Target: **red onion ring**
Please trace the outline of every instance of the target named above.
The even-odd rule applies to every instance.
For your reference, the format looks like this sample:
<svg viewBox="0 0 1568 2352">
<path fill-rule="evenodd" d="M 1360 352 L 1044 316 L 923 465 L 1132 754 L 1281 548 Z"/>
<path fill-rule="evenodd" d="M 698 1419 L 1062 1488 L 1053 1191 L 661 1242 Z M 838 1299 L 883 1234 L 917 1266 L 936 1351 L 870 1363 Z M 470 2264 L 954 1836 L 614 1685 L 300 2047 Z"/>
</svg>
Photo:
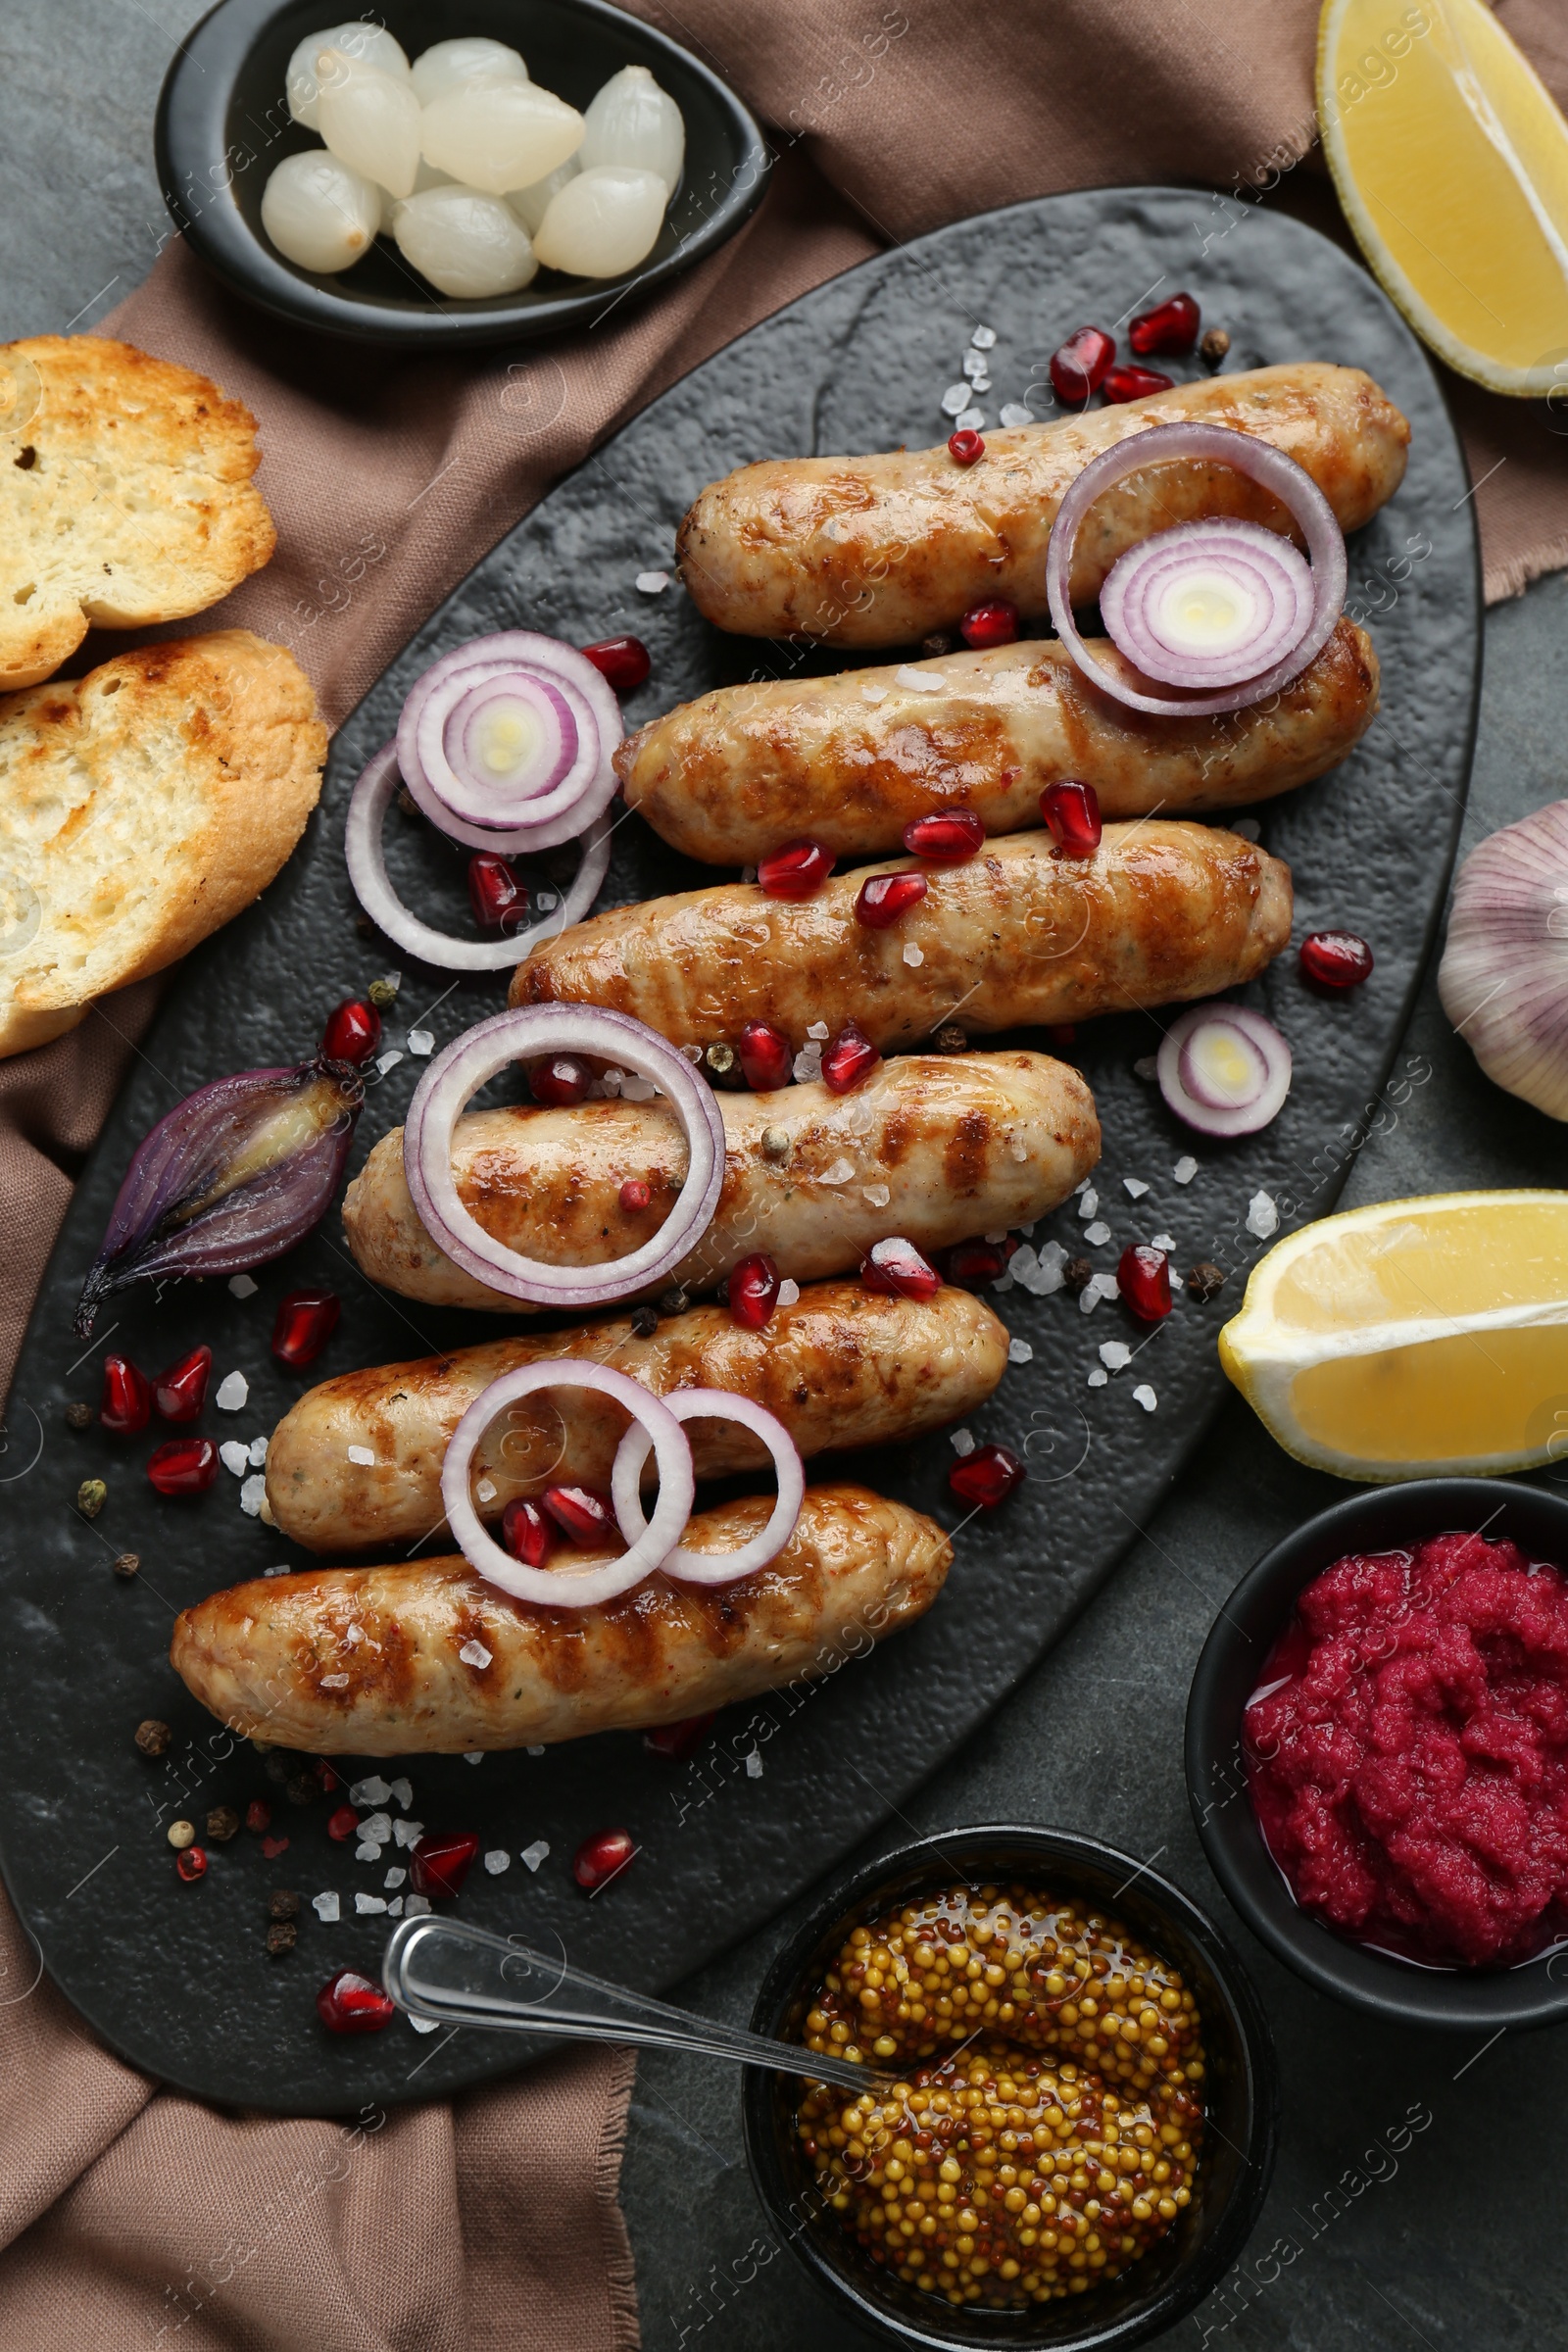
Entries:
<svg viewBox="0 0 1568 2352">
<path fill-rule="evenodd" d="M 584 735 L 582 719 L 587 705 L 543 673 L 512 665 L 475 680 L 450 702 L 439 695 L 426 704 L 417 731 L 420 771 L 436 783 L 445 809 L 492 832 L 529 824 L 537 813 L 555 814 L 574 799 L 585 776 L 597 769 L 597 728 L 590 722 Z M 526 707 L 545 748 L 527 784 L 483 777 L 483 754 L 475 739 L 487 713 L 507 698 Z"/>
<path fill-rule="evenodd" d="M 470 846 L 504 852 L 550 848 L 582 832 L 588 820 L 608 807 L 616 785 L 611 758 L 624 734 L 619 704 L 603 674 L 574 648 L 532 631 L 507 631 L 473 640 L 438 661 L 415 682 L 400 715 L 397 740 L 401 773 L 417 804 L 446 834 Z M 508 679 L 550 687 L 573 715 L 579 740 L 571 768 L 511 822 L 476 822 L 450 804 L 447 788 L 459 789 L 449 755 L 449 724 L 474 689 Z M 484 784 L 459 794 L 471 808 L 475 790 L 483 807 Z"/>
<path fill-rule="evenodd" d="M 581 1607 L 616 1598 L 662 1563 L 689 1519 L 695 1493 L 691 1448 L 672 1410 L 640 1384 L 606 1365 L 558 1358 L 522 1367 L 493 1381 L 466 1409 L 450 1441 L 442 1464 L 441 1493 L 448 1525 L 465 1556 L 480 1575 L 517 1598 L 549 1606 Z M 656 1453 L 661 1483 L 653 1516 L 623 1555 L 595 1569 L 576 1571 L 535 1569 L 514 1558 L 483 1529 L 469 1493 L 470 1464 L 479 1441 L 502 1409 L 535 1391 L 556 1386 L 586 1388 L 606 1394 L 630 1412 Z"/>
<path fill-rule="evenodd" d="M 1265 698 L 1304 669 L 1325 645 L 1343 610 L 1348 574 L 1344 537 L 1329 502 L 1305 469 L 1284 452 L 1255 437 L 1227 426 L 1185 422 L 1150 425 L 1100 454 L 1073 482 L 1058 508 L 1047 551 L 1047 592 L 1052 618 L 1074 664 L 1094 685 L 1132 708 L 1162 715 L 1206 715 L 1241 709 Z M 1226 466 L 1259 483 L 1287 507 L 1301 527 L 1311 561 L 1313 617 L 1303 636 L 1288 655 L 1255 677 L 1220 692 L 1175 699 L 1142 693 L 1093 658 L 1073 619 L 1068 587 L 1073 554 L 1082 524 L 1099 498 L 1135 470 L 1187 459 Z"/>
<path fill-rule="evenodd" d="M 1230 1138 L 1258 1131 L 1277 1115 L 1289 1093 L 1292 1076 L 1292 1051 L 1282 1034 L 1264 1017 L 1241 1005 L 1211 1003 L 1191 1007 L 1170 1024 L 1155 1058 L 1158 1081 L 1166 1104 L 1196 1131 Z M 1205 1030 L 1226 1031 L 1241 1044 L 1257 1074 L 1251 1090 L 1241 1100 L 1211 1085 L 1205 1086 L 1198 1057 L 1199 1041 Z"/>
<path fill-rule="evenodd" d="M 353 790 L 346 822 L 345 851 L 351 883 L 362 906 L 388 938 L 428 965 L 462 971 L 501 970 L 515 966 L 542 941 L 554 938 L 588 912 L 609 869 L 612 823 L 607 813 L 598 815 L 585 828 L 579 868 L 558 910 L 529 927 L 496 941 L 463 941 L 438 932 L 415 916 L 396 896 L 387 871 L 382 839 L 385 819 L 399 781 L 397 745 L 391 741 L 373 756 Z"/>
<path fill-rule="evenodd" d="M 768 1446 L 778 1474 L 778 1499 L 767 1523 L 752 1541 L 733 1553 L 708 1554 L 677 1545 L 658 1563 L 665 1575 L 693 1585 L 719 1587 L 734 1583 L 767 1565 L 787 1544 L 798 1521 L 806 1493 L 804 1467 L 799 1450 L 780 1420 L 755 1401 L 719 1389 L 680 1390 L 662 1400 L 677 1421 L 711 1418 L 732 1421 L 752 1431 Z M 654 1441 L 634 1423 L 623 1435 L 612 1467 L 612 1492 L 617 1522 L 627 1543 L 640 1541 L 647 1524 L 640 1497 L 640 1474 Z"/>
<path fill-rule="evenodd" d="M 1112 642 L 1145 676 L 1186 688 L 1231 686 L 1290 655 L 1304 637 L 1313 613 L 1311 569 L 1290 542 L 1258 525 L 1226 518 L 1187 523 L 1153 535 L 1120 556 L 1104 582 L 1100 599 L 1102 617 Z M 1164 616 L 1171 593 L 1205 569 L 1219 573 L 1250 602 L 1255 619 L 1240 641 L 1221 653 L 1203 654 L 1173 643 Z"/>
<path fill-rule="evenodd" d="M 585 1004 L 515 1007 L 477 1023 L 431 1060 L 412 1099 L 403 1138 L 405 1172 L 416 1208 L 430 1236 L 452 1260 L 487 1286 L 531 1303 L 564 1307 L 599 1306 L 653 1286 L 688 1253 L 710 1223 L 725 1175 L 725 1138 L 714 1094 L 677 1050 L 642 1023 L 626 1015 Z M 598 1268 L 567 1267 L 530 1258 L 494 1239 L 471 1217 L 459 1197 L 451 1162 L 453 1129 L 467 1101 L 508 1062 L 560 1053 L 600 1056 L 641 1075 L 664 1094 L 686 1133 L 690 1166 L 679 1197 L 663 1227 L 634 1250 Z"/>
</svg>

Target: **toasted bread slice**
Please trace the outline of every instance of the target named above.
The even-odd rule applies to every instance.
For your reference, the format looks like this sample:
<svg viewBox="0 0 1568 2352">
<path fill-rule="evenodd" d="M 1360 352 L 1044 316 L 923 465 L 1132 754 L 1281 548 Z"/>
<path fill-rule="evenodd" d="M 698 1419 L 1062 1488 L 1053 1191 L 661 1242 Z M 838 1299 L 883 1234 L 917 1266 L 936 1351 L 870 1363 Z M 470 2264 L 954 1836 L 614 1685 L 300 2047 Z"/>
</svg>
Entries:
<svg viewBox="0 0 1568 2352">
<path fill-rule="evenodd" d="M 119 342 L 90 337 L 40 336 L 0 347 L 0 691 L 47 679 L 83 639 L 88 625 L 126 629 L 188 616 L 207 609 L 270 558 L 276 539 L 270 516 L 251 479 L 260 461 L 252 415 L 206 377 Z"/>
<path fill-rule="evenodd" d="M 121 655 L 78 681 L 40 686 L 0 700 L 0 1056 L 44 1042 L 79 1021 L 94 996 L 161 970 L 243 908 L 277 872 L 297 841 L 318 795 L 326 739 L 309 682 L 290 654 L 245 630 L 160 643 Z"/>
</svg>

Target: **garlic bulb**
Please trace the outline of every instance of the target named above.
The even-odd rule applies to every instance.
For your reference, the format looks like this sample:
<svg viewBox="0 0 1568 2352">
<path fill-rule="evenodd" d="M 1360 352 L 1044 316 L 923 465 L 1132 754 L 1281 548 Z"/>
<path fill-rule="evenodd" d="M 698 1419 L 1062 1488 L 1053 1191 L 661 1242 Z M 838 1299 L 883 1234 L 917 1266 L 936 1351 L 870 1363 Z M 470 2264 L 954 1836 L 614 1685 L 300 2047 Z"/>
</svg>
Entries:
<svg viewBox="0 0 1568 2352">
<path fill-rule="evenodd" d="M 527 81 L 528 70 L 519 52 L 498 41 L 481 36 L 443 40 L 422 52 L 412 67 L 413 85 L 422 107 L 450 90 L 482 75 Z"/>
<path fill-rule="evenodd" d="M 1470 854 L 1458 873 L 1438 985 L 1444 1008 L 1493 1082 L 1557 1119 L 1568 1120 L 1568 801 L 1559 801 L 1486 839 Z"/>
<path fill-rule="evenodd" d="M 362 22 L 351 22 L 311 34 L 298 44 L 289 61 L 285 79 L 291 115 L 307 128 L 318 129 L 318 58 L 333 47 L 405 79 L 410 75 L 409 60 L 395 37 L 381 26 Z"/>
<path fill-rule="evenodd" d="M 373 183 L 322 148 L 287 157 L 270 173 L 262 197 L 261 221 L 270 241 L 285 258 L 307 270 L 330 274 L 350 267 L 368 251 L 380 224 L 381 192 Z"/>
<path fill-rule="evenodd" d="M 579 160 L 584 170 L 600 166 L 618 166 L 655 172 L 663 179 L 667 195 L 672 195 L 680 178 L 684 155 L 684 123 L 679 108 L 643 66 L 628 66 L 608 80 L 590 103 L 585 116 L 586 130 Z"/>
<path fill-rule="evenodd" d="M 619 274 L 643 262 L 657 241 L 666 203 L 666 184 L 657 172 L 603 165 L 583 172 L 559 190 L 551 201 L 533 246 L 539 260 L 547 266 L 573 274 L 601 278 Z"/>
<path fill-rule="evenodd" d="M 552 172 L 581 146 L 584 118 L 551 93 L 528 81 L 488 76 L 453 87 L 424 108 L 421 126 L 422 152 L 426 162 L 469 185 L 498 195 L 528 186 Z"/>
<path fill-rule="evenodd" d="M 536 236 L 551 202 L 558 190 L 577 174 L 581 167 L 577 156 L 572 156 L 538 182 L 511 193 L 507 200 L 531 236 Z"/>
<path fill-rule="evenodd" d="M 449 182 L 399 202 L 394 208 L 392 227 L 399 249 L 411 264 L 442 293 L 466 299 L 514 292 L 528 283 L 538 269 L 527 234 L 502 198 L 468 186 Z"/>
<path fill-rule="evenodd" d="M 400 197 L 412 194 L 420 154 L 420 108 L 411 82 L 334 47 L 323 52 L 318 61 L 318 122 L 326 146 L 344 163 Z"/>
</svg>

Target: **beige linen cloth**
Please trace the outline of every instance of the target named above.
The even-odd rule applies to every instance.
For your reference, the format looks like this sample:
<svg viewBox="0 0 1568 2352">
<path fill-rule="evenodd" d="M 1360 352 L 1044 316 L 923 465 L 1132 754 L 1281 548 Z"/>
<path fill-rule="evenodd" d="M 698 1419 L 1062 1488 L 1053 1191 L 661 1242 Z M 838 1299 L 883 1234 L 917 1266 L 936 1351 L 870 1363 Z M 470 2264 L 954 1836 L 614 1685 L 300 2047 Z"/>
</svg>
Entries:
<svg viewBox="0 0 1568 2352">
<path fill-rule="evenodd" d="M 255 410 L 266 458 L 259 480 L 280 528 L 275 561 L 208 618 L 244 623 L 296 647 L 336 724 L 438 600 L 546 490 L 653 395 L 771 310 L 867 256 L 943 222 L 1035 194 L 1087 185 L 1174 180 L 1245 189 L 1284 167 L 1283 200 L 1334 231 L 1338 220 L 1312 142 L 1314 0 L 907 0 L 629 1 L 722 74 L 771 127 L 782 154 L 767 200 L 743 235 L 647 307 L 613 311 L 598 330 L 505 361 L 388 358 L 297 336 L 233 302 L 172 241 L 148 283 L 100 328 L 209 372 Z M 572 2055 L 503 2086 L 368 2121 L 376 2129 L 221 2114 L 156 2087 L 102 2051 L 39 1974 L 34 1950 L 0 1901 L 0 2344 L 41 2352 L 118 2352 L 178 2341 L 186 2352 L 596 2352 L 638 2340 L 630 2256 L 614 2195 L 631 2065 L 613 2054 Z M 72 1036 L 0 1066 L 0 1172 L 11 1245 L 0 1260 L 0 1376 L 6 1373 L 74 1179 L 152 1010 L 155 983 L 115 997 Z M 1548 433 L 1540 411 L 1450 384 L 1469 444 L 1493 598 L 1568 560 L 1568 443 Z M 1500 0 L 1499 14 L 1563 100 L 1568 99 L 1568 19 L 1559 0 Z"/>
</svg>

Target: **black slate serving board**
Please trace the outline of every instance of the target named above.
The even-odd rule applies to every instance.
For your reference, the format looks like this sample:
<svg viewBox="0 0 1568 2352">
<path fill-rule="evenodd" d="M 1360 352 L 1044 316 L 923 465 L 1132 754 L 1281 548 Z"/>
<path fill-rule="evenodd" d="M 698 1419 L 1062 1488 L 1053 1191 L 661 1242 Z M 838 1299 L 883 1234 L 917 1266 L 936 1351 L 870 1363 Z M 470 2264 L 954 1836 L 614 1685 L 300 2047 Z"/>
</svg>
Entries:
<svg viewBox="0 0 1568 2352">
<path fill-rule="evenodd" d="M 503 1325 L 378 1295 L 355 1273 L 335 1218 L 242 1301 L 216 1281 L 116 1299 L 85 1349 L 69 1331 L 74 1298 L 135 1141 L 182 1095 L 222 1071 L 302 1057 L 331 1004 L 396 964 L 358 935 L 340 849 L 347 793 L 418 670 L 474 633 L 524 624 L 582 642 L 634 627 L 653 647 L 654 678 L 626 706 L 630 725 L 718 681 L 783 669 L 787 649 L 718 638 L 680 594 L 639 595 L 636 574 L 669 565 L 677 518 L 699 486 L 751 457 L 932 443 L 973 326 L 996 328 L 988 419 L 1008 400 L 1050 414 L 1045 356 L 1086 318 L 1109 324 L 1183 285 L 1232 336 L 1229 369 L 1309 356 L 1366 366 L 1412 420 L 1411 466 L 1397 498 L 1350 547 L 1350 609 L 1368 618 L 1383 662 L 1383 712 L 1357 754 L 1331 777 L 1258 812 L 1263 842 L 1296 871 L 1297 934 L 1332 923 L 1364 933 L 1378 956 L 1371 984 L 1343 1002 L 1310 995 L 1287 956 L 1248 995 L 1291 1039 L 1297 1081 L 1282 1116 L 1261 1136 L 1223 1146 L 1187 1135 L 1133 1066 L 1156 1046 L 1158 1022 L 1132 1014 L 1086 1028 L 1078 1051 L 1106 1131 L 1098 1190 L 1113 1238 L 1090 1254 L 1108 1270 L 1126 1241 L 1171 1233 L 1180 1266 L 1206 1256 L 1231 1270 L 1215 1306 L 1183 1301 L 1151 1338 L 1119 1305 L 1007 1292 L 998 1307 L 1032 1349 L 972 1427 L 1025 1454 L 1031 1479 L 1005 1509 L 963 1525 L 948 1592 L 927 1621 L 812 1691 L 734 1711 L 689 1761 L 661 1761 L 633 1736 L 608 1736 L 540 1755 L 413 1761 L 414 1814 L 431 1828 L 467 1827 L 512 1858 L 504 1876 L 474 1870 L 461 1905 L 479 1924 L 567 1947 L 576 1963 L 652 1988 L 671 1984 L 796 1895 L 877 1824 L 977 1725 L 1087 1601 L 1178 1470 L 1222 1393 L 1213 1338 L 1263 1243 L 1246 1228 L 1250 1201 L 1266 1191 L 1287 1227 L 1331 1208 L 1357 1134 L 1423 1072 L 1391 1067 L 1443 899 L 1466 792 L 1479 668 L 1481 605 L 1473 513 L 1462 456 L 1425 357 L 1368 276 L 1298 223 L 1177 189 L 1058 196 L 957 224 L 855 270 L 758 327 L 659 399 L 483 560 L 341 730 L 309 838 L 262 902 L 191 959 L 167 1002 L 82 1180 L 44 1283 L 15 1386 L 3 1469 L 6 1706 L 0 1726 L 0 1867 L 50 1974 L 92 2026 L 132 2064 L 201 2097 L 275 2110 L 337 2112 L 446 2091 L 515 2066 L 524 2051 L 503 2035 L 329 2037 L 314 2016 L 315 1988 L 344 1963 L 375 1973 L 386 1922 L 352 1910 L 383 1874 L 325 1838 L 323 1804 L 298 1810 L 186 1694 L 166 1662 L 172 1612 L 214 1588 L 304 1556 L 240 1510 L 233 1477 L 198 1500 L 161 1501 L 141 1470 L 160 1429 L 128 1442 L 66 1428 L 65 1402 L 95 1397 L 110 1344 L 155 1371 L 203 1339 L 250 1383 L 243 1410 L 204 1416 L 215 1437 L 259 1437 L 315 1378 L 491 1335 Z M 167 1823 L 269 1794 L 290 1847 L 270 1862 L 244 1832 L 191 1887 L 175 1879 Z M 304 1282 L 329 1282 L 346 1300 L 340 1331 L 310 1374 L 286 1374 L 268 1352 L 275 1300 Z M 387 1027 L 391 1047 L 423 1019 L 439 1046 L 505 1000 L 501 981 L 460 985 L 412 967 Z M 957 1526 L 941 1440 L 834 1463 Z M 716 877 L 671 855 L 634 818 L 619 826 L 606 906 Z M 389 851 L 408 891 L 456 917 L 462 866 L 394 815 Z M 624 1824 L 642 1849 L 626 1873 L 591 1902 L 570 1882 L 569 1857 L 587 1833 Z M 372 1090 L 354 1158 L 403 1113 L 421 1063 L 405 1057 Z M 278 1963 L 263 1952 L 268 1891 L 280 1886 L 305 1896 L 298 1950 Z M 130 1736 L 148 1714 L 174 1727 L 170 1754 L 149 1764 Z M 1133 1366 L 1090 1388 L 1102 1341 L 1141 1347 Z M 84 1476 L 111 1490 L 96 1523 L 73 1507 Z M 1075 1201 L 1036 1232 L 1083 1245 Z M 351 1916 L 323 1926 L 309 1897 L 330 1887 Z M 145 1563 L 131 1585 L 110 1573 L 126 1547 Z M 540 1838 L 553 1849 L 535 1876 L 518 1857 Z M 1200 1172 L 1184 1187 L 1171 1171 L 1191 1152 Z"/>
</svg>

